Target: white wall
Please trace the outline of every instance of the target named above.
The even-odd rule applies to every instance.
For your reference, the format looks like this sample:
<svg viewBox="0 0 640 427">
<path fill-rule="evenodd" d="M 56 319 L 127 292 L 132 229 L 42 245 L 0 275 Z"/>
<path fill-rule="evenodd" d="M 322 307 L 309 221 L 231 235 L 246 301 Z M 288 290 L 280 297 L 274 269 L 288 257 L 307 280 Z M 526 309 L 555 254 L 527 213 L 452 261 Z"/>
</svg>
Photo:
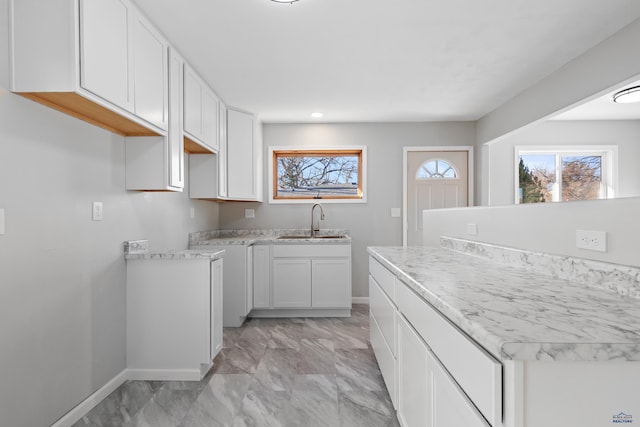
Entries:
<svg viewBox="0 0 640 427">
<path fill-rule="evenodd" d="M 640 252 L 636 243 L 640 240 L 640 228 L 637 224 L 637 218 L 640 211 L 640 198 L 615 199 L 583 202 L 551 203 L 424 211 L 425 232 L 424 237 L 427 246 L 439 246 L 439 237 L 444 235 L 540 252 L 584 258 L 626 265 L 640 266 Z M 576 229 L 602 231 L 607 231 L 607 253 L 576 249 Z M 478 235 L 472 236 L 465 233 L 469 223 L 477 224 Z"/>
<path fill-rule="evenodd" d="M 618 197 L 627 197 L 640 196 L 640 169 L 637 164 L 640 160 L 640 121 L 555 121 L 551 120 L 539 123 L 508 136 L 493 144 L 488 145 L 484 150 L 489 152 L 490 167 L 485 170 L 490 190 L 486 204 L 493 206 L 514 204 L 515 175 L 514 160 L 516 146 L 555 145 L 617 145 L 619 161 L 618 168 L 619 180 Z"/>
<path fill-rule="evenodd" d="M 48 426 L 125 368 L 125 264 L 122 251 L 123 240 L 148 238 L 154 248 L 187 248 L 188 232 L 218 228 L 218 204 L 209 202 L 189 201 L 187 193 L 145 193 L 124 191 L 124 139 L 8 92 L 7 0 L 0 1 L 0 102 L 0 206 L 6 212 L 6 235 L 0 235 L 0 406 L 1 426 L 24 427 Z M 91 201 L 102 201 L 104 205 L 104 221 L 90 221 Z M 190 218 L 190 207 L 196 208 L 195 220 Z"/>
<path fill-rule="evenodd" d="M 636 20 L 606 40 L 568 63 L 557 71 L 543 79 L 483 117 L 478 122 L 478 144 L 493 141 L 583 102 L 586 99 L 594 98 L 625 83 L 635 81 L 640 74 L 640 55 L 629 54 L 637 50 L 637 43 L 640 38 L 640 20 Z"/>
<path fill-rule="evenodd" d="M 326 219 L 321 224 L 321 228 L 348 228 L 353 239 L 352 247 L 353 269 L 353 297 L 368 297 L 368 259 L 365 247 L 373 245 L 402 245 L 402 218 L 391 218 L 390 213 L 391 208 L 400 208 L 402 204 L 402 146 L 447 145 L 473 145 L 475 138 L 475 125 L 470 122 L 432 123 L 322 124 L 265 124 L 263 128 L 264 154 L 264 170 L 267 172 L 268 146 L 343 146 L 366 145 L 368 149 L 368 187 L 367 204 L 323 204 Z M 220 210 L 220 227 L 224 229 L 245 228 L 251 229 L 268 228 L 310 228 L 310 204 L 297 205 L 291 204 L 271 204 L 266 203 L 232 204 L 222 204 Z M 256 208 L 256 219 L 244 219 L 244 208 Z M 268 180 L 265 173 L 264 194 L 268 195 Z"/>
</svg>

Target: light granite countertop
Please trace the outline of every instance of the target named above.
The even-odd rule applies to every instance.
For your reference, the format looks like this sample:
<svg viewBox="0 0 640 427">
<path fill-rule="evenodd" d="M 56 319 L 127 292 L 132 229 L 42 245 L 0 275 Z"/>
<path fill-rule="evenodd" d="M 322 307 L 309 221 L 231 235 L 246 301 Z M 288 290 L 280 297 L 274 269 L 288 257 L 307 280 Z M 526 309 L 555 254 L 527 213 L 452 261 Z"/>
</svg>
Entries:
<svg viewBox="0 0 640 427">
<path fill-rule="evenodd" d="M 189 247 L 202 249 L 208 246 L 243 245 L 272 244 L 350 244 L 352 240 L 348 234 L 348 230 L 342 229 L 321 229 L 318 233 L 319 237 L 311 238 L 309 229 L 257 229 L 255 230 L 220 230 L 191 233 L 189 236 Z M 334 238 L 326 236 L 340 236 Z M 296 237 L 286 238 L 288 236 L 294 236 Z"/>
<path fill-rule="evenodd" d="M 368 247 L 369 253 L 389 269 L 403 282 L 408 285 L 464 332 L 499 360 L 582 361 L 640 361 L 640 300 L 608 289 L 554 276 L 552 272 L 545 274 L 533 269 L 497 263 L 489 259 L 444 248 L 412 247 Z"/>
<path fill-rule="evenodd" d="M 130 260 L 180 260 L 203 259 L 207 259 L 213 261 L 222 258 L 225 252 L 224 250 L 211 251 L 195 250 L 158 250 L 154 251 L 150 251 L 142 253 L 133 253 L 125 254 L 125 259 Z"/>
</svg>

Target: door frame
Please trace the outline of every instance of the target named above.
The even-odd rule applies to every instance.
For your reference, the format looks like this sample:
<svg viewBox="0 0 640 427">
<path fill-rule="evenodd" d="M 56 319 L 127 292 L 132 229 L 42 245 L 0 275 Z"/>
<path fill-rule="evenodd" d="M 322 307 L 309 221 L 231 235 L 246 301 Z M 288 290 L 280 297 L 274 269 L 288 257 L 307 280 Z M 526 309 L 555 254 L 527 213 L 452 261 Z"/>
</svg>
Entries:
<svg viewBox="0 0 640 427">
<path fill-rule="evenodd" d="M 468 154 L 468 168 L 467 172 L 468 178 L 467 201 L 467 206 L 473 206 L 474 202 L 474 146 L 405 146 L 403 149 L 403 187 L 402 192 L 403 196 L 402 217 L 402 226 L 403 230 L 402 241 L 403 246 L 407 246 L 408 232 L 408 214 L 407 210 L 408 200 L 407 194 L 408 188 L 407 174 L 408 156 L 410 152 L 451 151 L 466 151 Z"/>
</svg>

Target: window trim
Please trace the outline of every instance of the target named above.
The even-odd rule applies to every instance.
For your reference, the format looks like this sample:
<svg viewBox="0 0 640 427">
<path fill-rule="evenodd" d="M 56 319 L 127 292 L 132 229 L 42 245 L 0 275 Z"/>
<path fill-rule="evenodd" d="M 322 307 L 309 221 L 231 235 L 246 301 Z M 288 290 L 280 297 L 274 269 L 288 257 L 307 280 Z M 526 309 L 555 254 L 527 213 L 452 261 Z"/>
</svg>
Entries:
<svg viewBox="0 0 640 427">
<path fill-rule="evenodd" d="M 520 155 L 533 154 L 577 155 L 583 154 L 602 155 L 603 159 L 602 164 L 602 172 L 605 197 L 601 200 L 615 198 L 618 190 L 618 145 L 545 145 L 535 146 L 526 145 L 520 146 L 516 145 L 514 148 L 514 190 L 513 194 L 514 198 L 514 204 L 520 204 L 519 197 L 519 163 Z"/>
<path fill-rule="evenodd" d="M 343 203 L 367 203 L 367 146 L 361 146 L 313 147 L 299 146 L 270 146 L 268 149 L 268 173 L 269 203 L 278 204 Z M 276 155 L 284 153 L 302 156 L 306 155 L 323 154 L 354 154 L 359 155 L 359 190 L 360 196 L 356 198 L 349 196 L 340 196 L 315 198 L 311 197 L 289 198 L 276 198 L 277 172 L 277 159 Z"/>
</svg>

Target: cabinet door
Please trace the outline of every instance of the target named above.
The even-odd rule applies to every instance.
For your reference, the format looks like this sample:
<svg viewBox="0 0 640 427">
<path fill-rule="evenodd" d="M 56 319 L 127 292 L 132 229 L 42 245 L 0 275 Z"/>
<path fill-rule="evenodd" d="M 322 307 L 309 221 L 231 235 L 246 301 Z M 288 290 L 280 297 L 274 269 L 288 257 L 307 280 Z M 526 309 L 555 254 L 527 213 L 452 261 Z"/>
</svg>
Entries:
<svg viewBox="0 0 640 427">
<path fill-rule="evenodd" d="M 349 259 L 314 259 L 312 262 L 312 307 L 317 308 L 347 308 L 351 307 L 351 272 Z"/>
<path fill-rule="evenodd" d="M 258 245 L 254 247 L 253 270 L 253 304 L 254 308 L 270 308 L 270 258 L 269 260 L 270 248 L 266 245 Z"/>
<path fill-rule="evenodd" d="M 140 15 L 136 14 L 134 18 L 133 32 L 134 88 L 134 107 L 136 115 L 162 129 L 168 129 L 168 45 L 159 33 Z"/>
<path fill-rule="evenodd" d="M 217 162 L 218 170 L 218 194 L 220 198 L 226 198 L 228 194 L 227 189 L 227 109 L 225 104 L 221 101 L 219 103 L 219 130 L 218 163 Z"/>
<path fill-rule="evenodd" d="M 120 107 L 133 112 L 132 56 L 129 37 L 132 25 L 132 10 L 128 2 L 121 0 L 80 0 L 80 12 L 81 76 L 80 83 L 83 88 Z"/>
<path fill-rule="evenodd" d="M 248 246 L 247 249 L 245 271 L 246 269 L 246 283 L 245 306 L 245 315 L 248 315 L 254 307 L 253 302 L 254 297 L 253 296 L 253 266 L 254 246 Z"/>
<path fill-rule="evenodd" d="M 177 188 L 184 188 L 184 155 L 183 120 L 182 114 L 183 106 L 182 85 L 183 77 L 182 73 L 183 61 L 172 48 L 170 52 L 169 73 L 169 117 L 170 115 L 168 138 L 168 150 L 169 186 Z"/>
<path fill-rule="evenodd" d="M 223 347 L 223 260 L 219 259 L 211 263 L 211 311 L 210 315 L 211 327 L 211 359 L 212 361 Z"/>
<path fill-rule="evenodd" d="M 272 284 L 273 292 L 273 304 L 274 308 L 311 308 L 311 260 L 302 258 L 281 258 L 279 259 L 274 259 L 272 264 L 273 272 L 273 280 Z"/>
<path fill-rule="evenodd" d="M 215 151 L 218 151 L 219 147 L 218 139 L 219 135 L 218 123 L 219 117 L 219 101 L 213 92 L 205 88 L 202 97 L 202 134 L 203 142 L 210 148 Z"/>
<path fill-rule="evenodd" d="M 427 347 L 403 316 L 398 315 L 398 406 L 398 417 L 402 425 L 406 427 L 443 427 L 432 424 L 431 415 L 431 388 L 429 374 L 429 351 Z M 462 426 L 469 427 L 462 423 L 457 423 L 457 427 Z M 449 413 L 449 417 L 455 417 L 456 413 Z"/>
<path fill-rule="evenodd" d="M 227 113 L 227 148 L 226 152 L 227 160 L 227 187 L 228 197 L 236 199 L 251 200 L 257 198 L 256 187 L 256 154 L 254 148 L 254 120 L 253 115 L 228 108 Z"/>
<path fill-rule="evenodd" d="M 184 131 L 196 140 L 202 140 L 202 87 L 199 79 L 193 70 L 186 64 L 184 66 Z"/>
<path fill-rule="evenodd" d="M 454 381 L 435 358 L 430 351 L 428 357 L 429 374 L 432 387 L 432 417 L 433 427 L 457 427 L 461 426 L 470 427 L 491 427 L 480 414 Z"/>
</svg>

